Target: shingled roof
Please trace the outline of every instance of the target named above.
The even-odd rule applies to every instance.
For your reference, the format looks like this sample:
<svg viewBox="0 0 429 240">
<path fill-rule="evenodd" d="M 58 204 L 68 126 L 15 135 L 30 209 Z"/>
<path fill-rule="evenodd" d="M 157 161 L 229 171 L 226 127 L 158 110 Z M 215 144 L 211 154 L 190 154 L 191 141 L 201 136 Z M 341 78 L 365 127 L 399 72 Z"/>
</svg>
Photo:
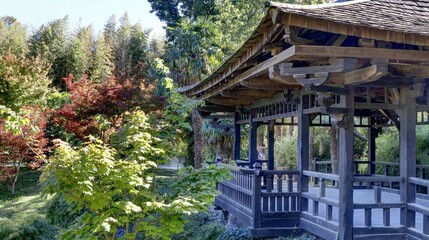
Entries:
<svg viewBox="0 0 429 240">
<path fill-rule="evenodd" d="M 244 66 L 248 61 L 262 52 L 265 46 L 273 43 L 283 30 L 282 26 L 289 26 L 356 37 L 428 47 L 429 43 L 429 0 L 357 0 L 344 2 L 316 5 L 297 5 L 273 2 L 267 3 L 268 11 L 255 31 L 244 44 L 211 75 L 199 83 L 182 88 L 181 91 L 189 96 L 198 97 L 204 92 L 209 91 L 214 86 L 222 84 L 234 86 L 231 79 L 236 77 L 236 71 Z"/>
<path fill-rule="evenodd" d="M 271 8 L 276 8 L 282 12 L 321 19 L 339 23 L 344 23 L 350 25 L 366 27 L 397 32 L 403 32 L 429 36 L 429 0 L 356 0 L 347 2 L 317 5 L 296 5 L 272 2 L 268 3 Z"/>
</svg>

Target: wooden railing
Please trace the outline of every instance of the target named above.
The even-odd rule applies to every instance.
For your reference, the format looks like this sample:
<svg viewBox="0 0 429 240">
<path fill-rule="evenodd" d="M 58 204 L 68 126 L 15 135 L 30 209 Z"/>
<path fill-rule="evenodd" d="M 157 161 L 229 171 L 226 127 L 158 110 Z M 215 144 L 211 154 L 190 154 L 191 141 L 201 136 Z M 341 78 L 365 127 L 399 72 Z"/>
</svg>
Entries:
<svg viewBox="0 0 429 240">
<path fill-rule="evenodd" d="M 409 235 L 410 235 L 416 239 L 429 239 L 429 206 L 425 205 L 419 204 L 419 202 L 415 200 L 407 204 L 408 210 L 408 216 L 412 216 L 412 218 L 408 220 L 408 231 Z M 415 186 L 417 190 L 419 186 L 421 188 L 426 188 L 427 192 L 429 188 L 429 180 L 425 180 L 420 178 L 410 177 L 409 179 L 409 183 Z M 422 218 L 422 224 L 419 226 L 415 225 L 419 214 Z"/>
<path fill-rule="evenodd" d="M 374 196 L 373 200 L 369 199 L 361 199 L 364 202 L 354 203 L 354 210 L 363 210 L 364 214 L 363 227 L 360 227 L 359 231 L 362 232 L 368 231 L 366 232 L 374 231 L 374 227 L 376 227 L 382 231 L 388 232 L 387 229 L 391 230 L 392 221 L 391 214 L 392 209 L 398 209 L 398 212 L 405 208 L 405 203 L 399 201 L 399 199 L 395 201 L 391 199 L 385 199 L 382 202 L 382 185 L 386 184 L 390 186 L 398 184 L 403 181 L 403 177 L 395 176 L 372 175 L 372 176 L 353 176 L 353 182 L 362 183 L 361 185 L 373 185 L 372 189 Z M 372 223 L 373 215 L 375 211 L 379 211 L 382 210 L 382 226 Z"/>
<path fill-rule="evenodd" d="M 220 193 L 217 198 L 217 202 L 228 211 L 238 213 L 251 220 L 253 228 L 276 227 L 293 227 L 298 226 L 299 218 L 299 207 L 298 209 L 299 194 L 294 187 L 293 179 L 295 175 L 299 175 L 299 171 L 289 170 L 262 170 L 260 163 L 256 163 L 253 169 L 237 167 L 231 167 L 231 179 L 217 183 L 217 188 Z M 287 176 L 284 182 L 284 176 Z"/>
<path fill-rule="evenodd" d="M 308 213 L 303 212 L 302 214 L 304 218 L 310 221 L 314 221 L 321 222 L 321 220 L 326 221 L 323 225 L 324 227 L 329 229 L 334 232 L 338 231 L 338 218 L 334 218 L 334 209 L 338 209 L 339 205 L 338 203 L 338 199 L 327 196 L 326 193 L 327 188 L 326 186 L 326 182 L 331 182 L 331 183 L 339 181 L 339 176 L 334 174 L 314 172 L 312 171 L 303 171 L 303 175 L 311 178 L 318 179 L 319 189 L 318 193 L 316 194 L 308 192 L 302 192 L 302 198 L 307 199 L 307 203 L 312 205 L 307 206 Z M 321 211 L 324 210 L 324 212 Z"/>
</svg>

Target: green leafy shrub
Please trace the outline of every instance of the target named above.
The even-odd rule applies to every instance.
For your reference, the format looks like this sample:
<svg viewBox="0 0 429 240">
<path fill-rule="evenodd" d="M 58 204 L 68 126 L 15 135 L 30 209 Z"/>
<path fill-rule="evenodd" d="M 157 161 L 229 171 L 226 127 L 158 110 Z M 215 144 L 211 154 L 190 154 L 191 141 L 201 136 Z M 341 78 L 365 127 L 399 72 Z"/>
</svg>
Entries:
<svg viewBox="0 0 429 240">
<path fill-rule="evenodd" d="M 246 228 L 227 228 L 227 230 L 220 235 L 219 236 L 217 239 L 218 240 L 248 240 L 252 239 L 250 230 Z"/>
<path fill-rule="evenodd" d="M 46 215 L 48 220 L 53 224 L 63 228 L 66 228 L 74 222 L 79 216 L 83 214 L 83 212 L 74 212 L 75 206 L 70 206 L 70 204 L 66 202 L 66 201 L 62 195 L 58 194 L 52 199 L 50 204 L 49 205 Z"/>
<path fill-rule="evenodd" d="M 288 136 L 284 136 L 281 138 L 277 139 L 276 138 L 274 150 L 275 148 L 274 158 L 276 162 L 275 165 L 279 167 L 287 167 L 290 169 L 296 168 L 297 166 L 297 136 L 293 135 L 286 135 Z"/>
<path fill-rule="evenodd" d="M 186 222 L 184 226 L 183 231 L 179 234 L 173 235 L 172 240 L 180 240 L 184 239 L 195 240 L 216 240 L 220 234 L 221 234 L 225 231 L 225 227 L 219 223 L 215 222 L 210 222 L 208 213 L 203 212 L 199 212 L 201 213 L 194 214 L 186 218 Z"/>
</svg>

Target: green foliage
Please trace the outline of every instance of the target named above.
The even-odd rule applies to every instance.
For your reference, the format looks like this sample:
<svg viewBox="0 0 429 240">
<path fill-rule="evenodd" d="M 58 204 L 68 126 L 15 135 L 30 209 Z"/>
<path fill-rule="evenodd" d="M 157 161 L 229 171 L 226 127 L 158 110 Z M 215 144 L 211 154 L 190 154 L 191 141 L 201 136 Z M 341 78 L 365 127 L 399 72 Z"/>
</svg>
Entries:
<svg viewBox="0 0 429 240">
<path fill-rule="evenodd" d="M 50 91 L 49 86 L 51 80 L 47 77 L 49 66 L 44 63 L 39 59 L 28 59 L 23 56 L 16 56 L 12 54 L 7 54 L 0 56 L 0 104 L 12 109 L 12 110 L 17 111 L 22 107 L 28 105 L 38 105 L 42 107 L 46 105 L 46 99 L 47 95 Z"/>
<path fill-rule="evenodd" d="M 399 132 L 395 129 L 391 128 L 387 128 L 385 132 L 384 133 L 379 135 L 376 139 L 376 157 L 377 161 L 394 162 L 399 162 Z"/>
<path fill-rule="evenodd" d="M 166 55 L 165 57 L 175 82 L 183 86 L 198 82 L 206 74 L 210 74 L 213 68 L 219 65 L 222 58 L 222 52 L 219 46 L 219 34 L 214 24 L 207 18 L 199 18 L 195 21 L 187 19 L 182 19 L 180 23 L 176 27 L 169 30 L 174 37 L 166 44 Z"/>
<path fill-rule="evenodd" d="M 276 138 L 274 150 L 275 149 L 274 155 L 275 155 L 276 166 L 283 167 L 288 167 L 289 169 L 293 169 L 297 167 L 297 136 L 295 135 L 287 135 L 277 139 Z"/>
<path fill-rule="evenodd" d="M 183 231 L 179 234 L 172 236 L 172 240 L 192 239 L 193 240 L 216 240 L 220 234 L 221 234 L 225 231 L 225 227 L 219 223 L 215 222 L 210 222 L 208 213 L 203 212 L 191 215 L 185 218 L 186 222 L 184 226 Z"/>
<path fill-rule="evenodd" d="M 67 76 L 69 72 L 67 68 L 67 50 L 69 42 L 68 35 L 68 17 L 64 17 L 64 18 L 53 21 L 41 26 L 30 38 L 29 43 L 29 55 L 33 57 L 40 57 L 43 61 L 52 65 L 49 71 L 49 77 L 52 79 L 55 86 L 65 86 L 61 80 L 63 77 Z"/>
<path fill-rule="evenodd" d="M 217 240 L 248 240 L 252 239 L 250 230 L 246 228 L 227 228 L 227 230 L 218 237 Z"/>
<path fill-rule="evenodd" d="M 31 239 L 40 240 L 48 240 L 55 239 L 55 236 L 58 232 L 59 228 L 48 223 L 45 216 L 47 208 L 50 202 L 50 198 L 43 198 L 39 195 L 40 189 L 38 183 L 40 172 L 36 171 L 24 171 L 21 175 L 21 180 L 17 184 L 17 188 L 16 195 L 12 195 L 9 190 L 5 186 L 0 184 L 0 239 L 11 240 Z"/>
<path fill-rule="evenodd" d="M 70 46 L 67 49 L 67 73 L 72 74 L 77 78 L 81 78 L 84 74 L 88 75 L 93 51 L 93 30 L 91 26 L 86 27 L 81 27 L 76 30 L 76 32 L 71 40 Z"/>
<path fill-rule="evenodd" d="M 0 55 L 5 55 L 3 54 L 9 53 L 13 54 L 17 56 L 27 53 L 27 41 L 26 30 L 15 18 L 6 16 L 0 18 Z"/>
<path fill-rule="evenodd" d="M 153 171 L 156 166 L 155 162 L 165 156 L 165 145 L 161 145 L 161 140 L 157 137 L 163 132 L 158 130 L 156 125 L 150 125 L 144 113 L 137 111 L 132 114 L 124 115 L 125 123 L 120 130 L 112 139 L 113 148 L 95 139 L 91 139 L 78 148 L 73 148 L 62 142 L 57 142 L 57 148 L 45 170 L 43 178 L 47 184 L 46 191 L 50 193 L 60 193 L 71 206 L 75 206 L 75 211 L 87 210 L 83 215 L 62 233 L 63 238 L 79 238 L 92 239 L 102 236 L 107 239 L 113 239 L 119 227 L 125 227 L 125 238 L 132 239 L 136 237 L 138 233 L 143 233 L 147 239 L 168 239 L 172 234 L 181 232 L 184 223 L 183 216 L 205 209 L 213 200 L 216 191 L 214 187 L 216 182 L 229 174 L 228 170 L 219 166 L 211 166 L 198 172 L 190 168 L 183 170 L 174 186 L 172 194 L 160 195 L 154 190 Z"/>
<path fill-rule="evenodd" d="M 226 179 L 230 178 L 230 173 L 229 168 L 223 165 L 219 164 L 212 164 L 208 166 L 199 170 L 195 170 L 191 167 L 185 167 L 180 169 L 178 181 L 175 184 L 173 188 L 173 196 L 177 197 L 184 196 L 189 197 L 201 205 L 196 205 L 198 210 L 202 211 L 214 202 L 214 198 L 218 191 L 213 187 L 216 183 Z"/>
<path fill-rule="evenodd" d="M 53 198 L 50 202 L 47 209 L 46 216 L 50 223 L 60 227 L 62 228 L 66 228 L 69 226 L 74 222 L 82 215 L 84 211 L 75 212 L 75 206 L 70 206 L 70 204 L 66 202 L 66 201 L 62 195 L 58 194 L 53 197 Z"/>
</svg>

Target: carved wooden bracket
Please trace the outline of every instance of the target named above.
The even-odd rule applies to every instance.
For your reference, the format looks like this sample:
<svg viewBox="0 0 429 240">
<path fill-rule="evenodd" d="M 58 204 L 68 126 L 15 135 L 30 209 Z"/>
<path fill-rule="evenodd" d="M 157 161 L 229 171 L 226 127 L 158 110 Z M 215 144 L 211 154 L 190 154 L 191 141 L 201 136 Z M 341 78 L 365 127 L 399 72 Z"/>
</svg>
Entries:
<svg viewBox="0 0 429 240">
<path fill-rule="evenodd" d="M 334 128 L 347 128 L 353 124 L 353 119 L 350 119 L 349 115 L 344 113 L 338 113 L 336 114 L 330 114 L 331 119 L 331 123 Z"/>
<path fill-rule="evenodd" d="M 333 98 L 333 94 L 330 92 L 323 93 L 319 92 L 318 91 L 316 99 L 319 105 L 322 106 L 330 106 L 334 104 L 335 103 L 335 99 Z"/>
<path fill-rule="evenodd" d="M 364 68 L 349 72 L 345 73 L 344 78 L 344 84 L 347 85 L 362 84 L 372 82 L 377 80 L 388 73 L 388 67 L 389 59 L 372 59 L 371 63 L 372 65 Z"/>
<path fill-rule="evenodd" d="M 295 91 L 291 90 L 289 90 L 285 93 L 283 93 L 283 98 L 285 103 L 289 104 L 290 103 L 295 104 L 299 104 L 300 102 L 299 93 Z"/>
</svg>

